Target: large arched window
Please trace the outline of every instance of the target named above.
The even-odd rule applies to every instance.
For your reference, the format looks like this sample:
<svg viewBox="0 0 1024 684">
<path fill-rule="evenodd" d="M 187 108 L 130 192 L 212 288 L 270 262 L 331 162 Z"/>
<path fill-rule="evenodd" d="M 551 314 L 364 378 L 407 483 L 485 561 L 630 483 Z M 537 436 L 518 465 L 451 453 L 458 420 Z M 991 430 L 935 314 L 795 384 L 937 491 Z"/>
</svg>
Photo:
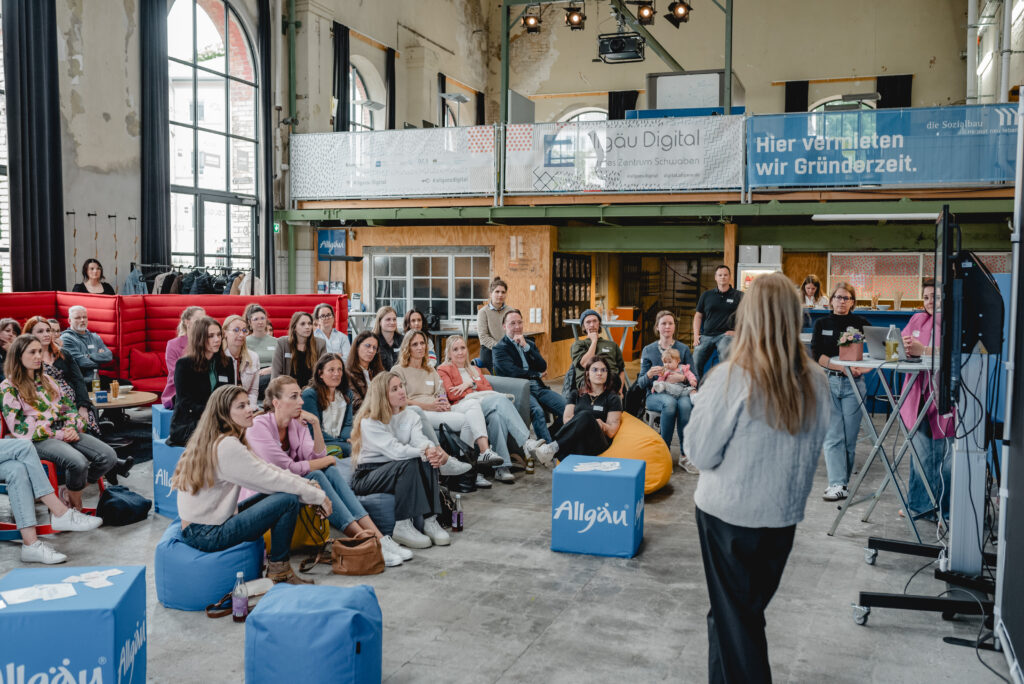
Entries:
<svg viewBox="0 0 1024 684">
<path fill-rule="evenodd" d="M 172 260 L 175 264 L 253 269 L 259 257 L 256 235 L 258 172 L 258 73 L 252 45 L 244 26 L 230 2 L 222 0 L 175 0 L 168 16 L 170 155 L 172 223 Z"/>
<path fill-rule="evenodd" d="M 10 246 L 10 216 L 8 170 L 7 124 L 5 90 L 6 86 L 4 72 L 3 51 L 2 14 L 0 12 L 0 270 L 2 270 L 2 280 L 0 280 L 0 291 L 9 292 L 12 286 L 11 273 Z"/>
<path fill-rule="evenodd" d="M 350 68 L 349 77 L 349 99 L 350 105 L 349 118 L 351 131 L 357 131 L 374 130 L 374 110 L 377 105 L 370 97 L 366 83 L 358 69 L 353 64 Z"/>
<path fill-rule="evenodd" d="M 608 111 L 594 107 L 571 111 L 560 120 L 564 122 L 603 121 L 608 119 Z"/>
</svg>

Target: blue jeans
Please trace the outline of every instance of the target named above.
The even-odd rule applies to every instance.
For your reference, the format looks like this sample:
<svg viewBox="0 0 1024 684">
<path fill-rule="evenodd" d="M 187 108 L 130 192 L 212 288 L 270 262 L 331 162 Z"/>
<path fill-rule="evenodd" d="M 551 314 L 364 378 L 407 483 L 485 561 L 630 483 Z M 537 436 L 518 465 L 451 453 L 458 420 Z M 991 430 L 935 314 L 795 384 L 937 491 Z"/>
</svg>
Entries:
<svg viewBox="0 0 1024 684">
<path fill-rule="evenodd" d="M 538 438 L 543 439 L 547 442 L 551 442 L 552 438 L 546 423 L 545 411 L 551 412 L 555 418 L 551 428 L 556 431 L 562 426 L 562 417 L 566 404 L 562 396 L 550 389 L 541 380 L 531 379 L 530 384 L 530 404 L 531 420 L 534 431 Z"/>
<path fill-rule="evenodd" d="M 54 492 L 31 442 L 25 439 L 2 439 L 0 443 L 0 481 L 5 482 L 12 512 L 17 529 L 36 526 L 35 501 L 42 497 Z"/>
<path fill-rule="evenodd" d="M 260 540 L 267 530 L 271 530 L 271 546 L 268 556 L 270 561 L 278 562 L 289 560 L 290 546 L 301 505 L 296 495 L 279 492 L 269 495 L 257 494 L 238 504 L 239 512 L 220 525 L 192 523 L 183 528 L 182 535 L 185 542 L 197 550 L 209 553 L 225 550 L 246 541 Z"/>
<path fill-rule="evenodd" d="M 332 512 L 328 520 L 337 530 L 342 531 L 354 521 L 366 516 L 367 512 L 351 489 L 337 466 L 330 466 L 322 470 L 312 471 L 304 477 L 317 483 L 331 501 L 332 507 Z"/>
<path fill-rule="evenodd" d="M 702 334 L 700 337 L 700 343 L 693 350 L 694 364 L 695 368 L 692 369 L 698 377 L 704 376 L 704 367 L 712 355 L 714 349 L 717 349 L 719 362 L 724 361 L 726 353 L 734 336 L 723 334 L 711 335 Z"/>
<path fill-rule="evenodd" d="M 948 518 L 950 501 L 952 453 L 953 449 L 952 438 L 932 438 L 930 422 L 926 419 L 912 438 L 912 443 L 918 454 L 930 488 L 942 513 L 944 519 Z M 917 515 L 932 511 L 933 506 L 917 469 L 911 464 L 909 483 L 908 506 L 912 515 Z M 926 517 L 935 519 L 934 511 Z"/>
<path fill-rule="evenodd" d="M 34 442 L 35 449 L 41 459 L 53 462 L 57 468 L 65 470 L 66 474 L 65 482 L 69 491 L 77 492 L 85 488 L 86 484 L 96 482 L 116 465 L 117 455 L 113 448 L 92 435 L 85 433 L 80 433 L 78 442 L 66 442 L 53 438 Z"/>
<path fill-rule="evenodd" d="M 649 410 L 661 413 L 660 422 L 661 437 L 670 448 L 673 437 L 673 428 L 675 428 L 679 437 L 680 448 L 682 452 L 683 436 L 684 430 L 689 420 L 692 409 L 692 404 L 689 394 L 678 397 L 674 397 L 666 393 L 651 393 L 647 397 L 645 406 Z"/>
<path fill-rule="evenodd" d="M 488 438 L 491 448 L 503 458 L 502 466 L 511 466 L 511 460 L 507 445 L 509 435 L 517 444 L 522 445 L 529 437 L 529 431 L 522 419 L 515 405 L 502 394 L 486 394 L 475 400 L 471 393 L 468 398 L 462 401 L 478 401 L 486 419 Z"/>
<path fill-rule="evenodd" d="M 831 413 L 829 426 L 824 443 L 824 453 L 829 485 L 848 485 L 853 468 L 857 442 L 862 418 L 861 408 L 848 377 L 829 374 L 828 378 L 831 401 Z M 861 396 L 865 393 L 865 383 L 863 377 L 856 380 Z"/>
</svg>

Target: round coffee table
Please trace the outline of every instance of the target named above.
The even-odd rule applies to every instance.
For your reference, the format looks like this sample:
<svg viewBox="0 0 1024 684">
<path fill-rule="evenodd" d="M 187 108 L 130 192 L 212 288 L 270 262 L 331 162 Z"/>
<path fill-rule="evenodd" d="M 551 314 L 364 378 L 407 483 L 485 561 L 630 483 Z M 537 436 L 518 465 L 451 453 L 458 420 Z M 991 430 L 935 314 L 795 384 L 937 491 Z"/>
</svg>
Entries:
<svg viewBox="0 0 1024 684">
<path fill-rule="evenodd" d="M 110 409 L 119 408 L 119 409 L 151 405 L 157 401 L 159 397 L 154 393 L 141 391 L 121 392 L 117 399 L 112 399 L 109 391 L 107 392 L 108 400 L 105 402 L 95 402 L 95 393 L 90 392 L 89 396 L 94 406 L 98 409 Z"/>
</svg>

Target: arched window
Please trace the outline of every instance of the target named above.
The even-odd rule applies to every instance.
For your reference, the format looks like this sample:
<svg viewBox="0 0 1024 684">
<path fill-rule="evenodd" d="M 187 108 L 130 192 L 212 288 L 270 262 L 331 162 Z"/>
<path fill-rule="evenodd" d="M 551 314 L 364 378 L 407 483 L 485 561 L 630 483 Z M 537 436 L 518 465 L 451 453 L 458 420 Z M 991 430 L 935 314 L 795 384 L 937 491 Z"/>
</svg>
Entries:
<svg viewBox="0 0 1024 684">
<path fill-rule="evenodd" d="M 350 68 L 349 82 L 350 86 L 349 98 L 350 104 L 349 118 L 351 131 L 374 130 L 374 107 L 378 104 L 371 100 L 366 83 L 358 69 L 353 64 Z"/>
<path fill-rule="evenodd" d="M 10 225 L 8 167 L 7 123 L 3 55 L 2 11 L 0 14 L 0 270 L 2 270 L 2 280 L 0 280 L 0 291 L 9 292 L 12 286 L 11 275 L 10 244 Z"/>
<path fill-rule="evenodd" d="M 221 266 L 231 270 L 255 268 L 259 256 L 256 230 L 258 194 L 259 124 L 257 67 L 249 35 L 231 3 L 224 0 L 175 0 L 168 14 L 170 157 L 172 226 L 172 260 L 176 265 Z"/>
<path fill-rule="evenodd" d="M 598 108 L 586 108 L 571 112 L 560 120 L 564 122 L 603 121 L 608 120 L 608 111 Z"/>
</svg>

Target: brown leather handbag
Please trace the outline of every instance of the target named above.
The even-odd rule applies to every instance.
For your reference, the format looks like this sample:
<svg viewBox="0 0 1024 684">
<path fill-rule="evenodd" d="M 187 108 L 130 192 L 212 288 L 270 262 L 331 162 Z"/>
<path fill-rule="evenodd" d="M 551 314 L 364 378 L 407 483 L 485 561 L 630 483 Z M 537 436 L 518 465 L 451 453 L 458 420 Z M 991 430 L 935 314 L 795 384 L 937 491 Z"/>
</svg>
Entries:
<svg viewBox="0 0 1024 684">
<path fill-rule="evenodd" d="M 380 542 L 371 532 L 364 530 L 354 537 L 328 540 L 318 553 L 304 561 L 300 565 L 300 571 L 306 572 L 319 563 L 331 563 L 333 574 L 346 575 L 367 575 L 383 573 L 385 567 Z M 329 548 L 330 553 L 329 560 L 327 554 Z"/>
</svg>

